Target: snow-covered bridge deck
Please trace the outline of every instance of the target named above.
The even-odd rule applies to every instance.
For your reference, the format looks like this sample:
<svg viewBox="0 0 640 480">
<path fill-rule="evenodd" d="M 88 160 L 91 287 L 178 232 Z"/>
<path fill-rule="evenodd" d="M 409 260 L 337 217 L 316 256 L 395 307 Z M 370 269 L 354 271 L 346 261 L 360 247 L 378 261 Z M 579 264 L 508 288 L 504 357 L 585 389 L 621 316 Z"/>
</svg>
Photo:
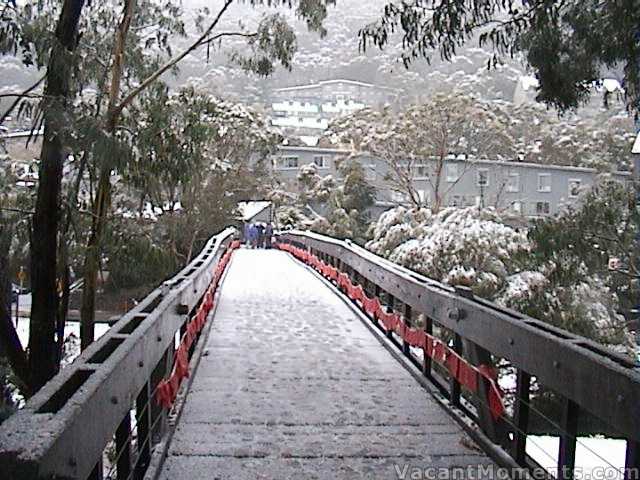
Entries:
<svg viewBox="0 0 640 480">
<path fill-rule="evenodd" d="M 346 304 L 314 273 L 286 253 L 274 250 L 241 250 L 235 253 L 222 288 L 203 356 L 197 368 L 163 467 L 161 479 L 252 479 L 319 478 L 323 479 L 396 478 L 409 478 L 414 468 L 440 467 L 445 468 L 489 465 L 491 460 L 473 446 L 462 430 L 437 402 L 393 357 L 359 319 L 358 314 Z"/>
</svg>

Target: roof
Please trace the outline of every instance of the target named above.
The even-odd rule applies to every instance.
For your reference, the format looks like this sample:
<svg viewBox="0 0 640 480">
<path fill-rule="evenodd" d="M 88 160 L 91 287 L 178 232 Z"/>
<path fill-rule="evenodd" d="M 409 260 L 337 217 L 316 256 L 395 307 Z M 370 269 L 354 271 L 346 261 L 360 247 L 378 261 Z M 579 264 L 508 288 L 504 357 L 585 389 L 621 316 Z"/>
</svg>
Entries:
<svg viewBox="0 0 640 480">
<path fill-rule="evenodd" d="M 640 154 L 640 134 L 639 132 L 632 148 L 632 154 Z"/>
<path fill-rule="evenodd" d="M 485 165 L 510 166 L 513 167 L 526 167 L 535 169 L 568 171 L 586 173 L 600 173 L 594 168 L 549 164 L 514 161 L 508 161 L 485 159 L 476 159 L 446 158 L 445 162 L 455 162 Z M 624 177 L 631 176 L 631 171 L 612 171 L 608 173 Z M 364 151 L 354 153 L 354 157 L 363 156 L 376 157 L 369 152 Z"/>
<path fill-rule="evenodd" d="M 350 150 L 337 148 L 329 148 L 314 146 L 309 146 L 281 145 L 276 148 L 280 151 L 307 151 L 321 153 L 331 153 L 346 154 L 350 153 Z"/>
<path fill-rule="evenodd" d="M 301 90 L 317 88 L 321 87 L 325 85 L 330 85 L 340 83 L 344 83 L 363 87 L 372 88 L 397 92 L 401 91 L 398 89 L 357 81 L 342 79 L 336 79 L 334 80 L 321 81 L 314 84 L 301 85 L 297 86 L 279 88 L 274 90 L 276 92 L 284 92 Z"/>
<path fill-rule="evenodd" d="M 34 137 L 39 136 L 44 134 L 44 128 L 37 130 L 31 130 L 19 131 L 8 133 L 3 133 L 0 138 L 4 139 L 19 138 Z"/>
<path fill-rule="evenodd" d="M 259 214 L 272 205 L 270 201 L 250 201 L 246 202 L 238 202 L 238 210 L 241 212 L 238 218 L 244 221 L 249 221 Z"/>
</svg>

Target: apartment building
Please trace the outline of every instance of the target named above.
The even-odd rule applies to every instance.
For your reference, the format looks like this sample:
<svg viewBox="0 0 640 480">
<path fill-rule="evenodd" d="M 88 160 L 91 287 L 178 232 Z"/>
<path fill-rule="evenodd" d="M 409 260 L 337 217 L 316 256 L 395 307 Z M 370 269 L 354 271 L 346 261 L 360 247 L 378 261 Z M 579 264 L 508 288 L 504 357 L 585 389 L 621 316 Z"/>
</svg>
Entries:
<svg viewBox="0 0 640 480">
<path fill-rule="evenodd" d="M 499 162 L 488 160 L 472 160 L 451 156 L 443 164 L 438 176 L 438 163 L 428 160 L 412 166 L 413 187 L 417 195 L 427 204 L 434 204 L 437 190 L 441 206 L 475 206 L 494 207 L 513 217 L 531 218 L 553 216 L 568 206 L 577 204 L 583 190 L 594 183 L 600 173 L 594 169 L 553 165 L 545 165 L 517 162 Z M 347 150 L 336 148 L 300 147 L 281 147 L 273 162 L 276 174 L 294 192 L 297 188 L 297 176 L 302 166 L 314 164 L 320 176 L 332 175 L 338 177 L 337 163 L 351 153 Z M 388 179 L 390 168 L 385 162 L 370 155 L 362 154 L 355 157 L 363 165 L 368 180 L 376 187 L 378 205 L 375 213 L 396 204 L 408 204 L 407 196 L 393 189 Z M 625 183 L 632 181 L 631 172 L 615 172 L 610 174 L 612 178 Z"/>
<path fill-rule="evenodd" d="M 271 94 L 270 115 L 272 125 L 280 127 L 286 132 L 306 136 L 319 136 L 328 126 L 331 120 L 338 117 L 352 114 L 366 107 L 380 108 L 387 104 L 396 103 L 400 94 L 401 90 L 350 80 L 338 79 L 319 82 L 312 84 L 275 89 Z"/>
</svg>

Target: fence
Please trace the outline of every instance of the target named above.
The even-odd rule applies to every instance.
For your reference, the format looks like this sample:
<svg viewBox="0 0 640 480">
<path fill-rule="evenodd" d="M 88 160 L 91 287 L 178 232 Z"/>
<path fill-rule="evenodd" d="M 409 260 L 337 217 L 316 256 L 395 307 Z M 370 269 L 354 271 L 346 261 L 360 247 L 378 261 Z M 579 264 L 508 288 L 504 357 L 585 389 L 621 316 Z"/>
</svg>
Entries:
<svg viewBox="0 0 640 480">
<path fill-rule="evenodd" d="M 0 478 L 20 480 L 50 479 L 102 479 L 106 470 L 108 477 L 120 480 L 143 479 L 150 461 L 153 446 L 162 440 L 167 427 L 167 407 L 175 398 L 176 390 L 185 374 L 184 370 L 203 324 L 203 313 L 212 307 L 213 291 L 233 246 L 234 229 L 228 229 L 209 240 L 200 254 L 178 274 L 164 283 L 118 321 L 112 328 L 48 383 L 19 411 L 0 427 Z M 103 457 L 112 465 L 105 467 Z"/>
<path fill-rule="evenodd" d="M 350 243 L 307 232 L 288 232 L 280 234 L 278 245 L 317 270 L 344 292 L 426 377 L 438 387 L 450 402 L 470 415 L 493 442 L 501 444 L 515 462 L 524 467 L 536 466 L 526 451 L 531 415 L 543 415 L 560 435 L 557 458 L 558 478 L 573 479 L 579 422 L 583 417 L 594 416 L 611 431 L 627 441 L 625 478 L 637 478 L 640 467 L 640 371 L 633 361 L 587 339 L 473 296 L 470 289 L 443 285 L 378 257 Z M 559 420 L 548 419 L 531 401 L 533 383 L 549 388 L 555 398 L 561 399 L 562 414 Z M 515 369 L 515 390 L 512 403 L 505 410 L 504 399 L 496 383 L 496 367 L 498 359 Z M 593 454 L 608 463 L 597 451 Z"/>
</svg>

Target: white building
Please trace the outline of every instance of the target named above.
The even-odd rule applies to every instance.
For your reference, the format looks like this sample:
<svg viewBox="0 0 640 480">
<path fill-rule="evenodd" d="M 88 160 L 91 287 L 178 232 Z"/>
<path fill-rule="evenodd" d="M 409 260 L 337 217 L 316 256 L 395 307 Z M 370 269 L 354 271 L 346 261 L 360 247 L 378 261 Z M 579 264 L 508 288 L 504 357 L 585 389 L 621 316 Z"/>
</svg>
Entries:
<svg viewBox="0 0 640 480">
<path fill-rule="evenodd" d="M 271 122 L 275 126 L 281 127 L 287 133 L 302 136 L 319 137 L 332 120 L 338 117 L 352 114 L 366 107 L 379 108 L 397 101 L 401 93 L 401 90 L 355 81 L 341 79 L 317 82 L 312 84 L 275 89 L 271 94 L 270 111 Z"/>
</svg>

